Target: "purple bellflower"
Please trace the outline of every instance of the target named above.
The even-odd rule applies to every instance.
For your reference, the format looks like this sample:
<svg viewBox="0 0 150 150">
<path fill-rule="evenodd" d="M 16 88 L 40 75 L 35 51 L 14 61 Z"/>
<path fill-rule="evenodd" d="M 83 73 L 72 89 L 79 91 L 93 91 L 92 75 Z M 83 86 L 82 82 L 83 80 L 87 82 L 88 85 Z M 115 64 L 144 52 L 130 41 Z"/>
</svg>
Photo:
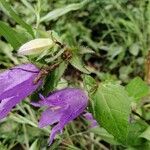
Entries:
<svg viewBox="0 0 150 150">
<path fill-rule="evenodd" d="M 40 81 L 36 84 L 33 84 L 33 80 L 35 79 L 39 72 L 39 70 L 35 65 L 31 64 L 24 64 L 12 68 L 1 73 L 0 74 L 0 119 L 1 119 L 7 116 L 11 109 L 22 100 L 28 96 L 33 92 L 41 85 L 42 81 Z"/>
<path fill-rule="evenodd" d="M 50 136 L 49 145 L 51 145 L 56 134 L 60 132 L 62 133 L 64 126 L 77 117 L 84 112 L 88 104 L 88 97 L 86 93 L 83 90 L 75 88 L 66 88 L 61 90 L 56 91 L 48 96 L 46 98 L 41 95 L 40 96 L 41 100 L 38 102 L 37 103 L 33 102 L 32 105 L 37 106 L 35 107 L 47 106 L 47 109 L 43 112 L 39 122 L 39 126 L 40 128 L 44 127 L 48 125 L 53 125 L 54 123 L 58 123 L 52 128 Z M 88 118 L 91 122 L 91 117 L 89 112 L 88 115 L 87 120 Z M 90 119 L 89 117 L 90 115 Z"/>
</svg>

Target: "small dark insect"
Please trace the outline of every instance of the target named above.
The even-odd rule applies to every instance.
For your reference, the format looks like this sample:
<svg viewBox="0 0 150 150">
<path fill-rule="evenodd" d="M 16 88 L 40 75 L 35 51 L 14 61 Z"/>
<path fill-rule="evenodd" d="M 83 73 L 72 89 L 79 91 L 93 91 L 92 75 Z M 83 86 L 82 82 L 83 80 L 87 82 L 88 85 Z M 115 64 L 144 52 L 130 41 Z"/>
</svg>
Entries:
<svg viewBox="0 0 150 150">
<path fill-rule="evenodd" d="M 145 80 L 150 86 L 150 51 L 149 51 L 146 59 L 145 66 Z"/>
</svg>

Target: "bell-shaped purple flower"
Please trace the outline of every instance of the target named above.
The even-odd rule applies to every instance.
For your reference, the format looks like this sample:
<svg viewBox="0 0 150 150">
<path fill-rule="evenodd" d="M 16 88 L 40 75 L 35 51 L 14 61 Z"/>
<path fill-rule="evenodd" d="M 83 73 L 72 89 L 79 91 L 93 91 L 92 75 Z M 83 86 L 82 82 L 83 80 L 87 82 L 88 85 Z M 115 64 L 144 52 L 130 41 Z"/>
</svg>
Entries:
<svg viewBox="0 0 150 150">
<path fill-rule="evenodd" d="M 31 103 L 35 106 L 39 107 L 43 106 L 47 106 L 48 108 L 43 112 L 39 122 L 39 126 L 40 128 L 44 127 L 48 125 L 53 125 L 51 124 L 57 123 L 52 129 L 50 137 L 49 145 L 50 144 L 52 143 L 55 136 L 58 132 L 62 132 L 64 126 L 74 119 L 82 113 L 83 113 L 86 108 L 88 104 L 88 98 L 86 94 L 83 90 L 75 88 L 67 88 L 65 89 L 59 90 L 51 94 L 48 97 L 44 98 L 41 94 L 40 96 L 41 100 L 37 103 Z"/>
<path fill-rule="evenodd" d="M 35 65 L 31 64 L 22 64 L 24 65 L 20 65 L 0 73 L 0 119 L 1 119 L 7 116 L 7 115 L 14 106 L 29 95 L 33 92 L 40 86 L 42 82 L 40 81 L 36 84 L 33 83 L 34 78 L 35 79 L 39 72 L 39 70 Z"/>
</svg>

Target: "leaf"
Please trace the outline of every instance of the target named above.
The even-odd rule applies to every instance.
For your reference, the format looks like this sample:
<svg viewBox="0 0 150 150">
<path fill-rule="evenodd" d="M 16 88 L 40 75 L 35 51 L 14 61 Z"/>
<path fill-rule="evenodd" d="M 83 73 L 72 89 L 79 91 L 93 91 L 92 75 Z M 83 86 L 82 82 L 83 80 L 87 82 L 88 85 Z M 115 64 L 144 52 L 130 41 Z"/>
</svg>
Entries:
<svg viewBox="0 0 150 150">
<path fill-rule="evenodd" d="M 35 123 L 28 119 L 24 117 L 17 114 L 18 115 L 11 115 L 8 117 L 12 120 L 17 122 L 18 123 L 24 124 L 28 124 L 34 127 L 38 127 L 37 126 Z"/>
<path fill-rule="evenodd" d="M 74 55 L 70 61 L 71 65 L 80 71 L 87 74 L 90 74 L 89 70 L 87 69 L 83 63 L 81 58 L 77 55 Z"/>
<path fill-rule="evenodd" d="M 80 52 L 79 52 L 81 55 L 86 54 L 94 54 L 96 52 L 91 49 L 86 47 L 80 46 Z"/>
<path fill-rule="evenodd" d="M 54 90 L 54 89 L 57 85 L 64 72 L 67 67 L 68 64 L 66 62 L 62 62 L 59 66 L 60 67 L 58 67 L 52 72 L 47 76 L 44 87 L 44 92 L 43 90 L 44 95 L 46 95 L 53 90 Z"/>
<path fill-rule="evenodd" d="M 40 22 L 54 20 L 52 19 L 56 19 L 61 16 L 71 11 L 74 11 L 80 9 L 86 4 L 90 1 L 88 0 L 84 0 L 83 2 L 75 4 L 71 4 L 63 7 L 61 8 L 56 9 L 48 13 L 48 14 L 41 18 Z"/>
<path fill-rule="evenodd" d="M 137 56 L 140 50 L 140 45 L 139 47 L 138 43 L 134 43 L 134 45 L 133 43 L 129 49 L 129 51 L 132 55 Z"/>
<path fill-rule="evenodd" d="M 148 125 L 144 122 L 142 120 L 138 120 L 130 124 L 129 129 L 128 136 L 127 137 L 127 141 L 128 145 L 133 146 L 141 145 L 143 142 L 143 141 L 140 137 L 141 133 L 143 133 L 143 132 L 147 127 Z"/>
<path fill-rule="evenodd" d="M 149 141 L 150 141 L 150 127 L 149 127 L 142 133 L 141 134 L 139 137 L 143 138 Z"/>
<path fill-rule="evenodd" d="M 89 75 L 84 75 L 83 80 L 84 85 L 85 89 L 89 92 L 87 93 L 94 92 L 96 89 L 97 85 L 95 80 Z"/>
<path fill-rule="evenodd" d="M 7 11 L 10 16 L 19 24 L 24 28 L 34 37 L 34 33 L 30 25 L 29 25 L 22 20 L 16 13 L 12 8 L 8 2 L 5 1 L 7 0 L 0 0 L 0 2 L 2 5 Z"/>
<path fill-rule="evenodd" d="M 34 141 L 29 149 L 30 150 L 39 150 L 38 141 L 38 139 Z"/>
<path fill-rule="evenodd" d="M 94 102 L 95 116 L 96 119 L 101 126 L 106 129 L 109 133 L 113 135 L 116 140 L 124 145 L 128 144 L 127 143 L 127 136 L 129 128 L 129 123 L 130 107 L 131 101 L 130 97 L 128 97 L 127 93 L 124 88 L 120 85 L 109 82 L 108 83 L 104 83 L 100 84 L 96 92 L 93 97 Z"/>
<path fill-rule="evenodd" d="M 130 96 L 135 97 L 133 98 L 137 101 L 141 99 L 143 97 L 149 94 L 149 88 L 147 84 L 139 77 L 137 77 L 132 80 L 130 82 L 126 87 L 126 89 L 129 95 Z"/>
<path fill-rule="evenodd" d="M 26 42 L 25 41 L 25 38 L 23 37 L 17 32 L 10 27 L 5 23 L 1 21 L 0 22 L 0 35 L 1 35 L 11 44 L 14 49 L 16 49 L 22 45 L 22 43 Z"/>
<path fill-rule="evenodd" d="M 90 131 L 99 136 L 104 140 L 109 143 L 115 145 L 119 145 L 119 143 L 115 141 L 114 137 L 112 136 L 114 135 L 109 134 L 104 128 L 100 127 L 94 127 L 96 128 L 91 128 Z"/>
<path fill-rule="evenodd" d="M 146 141 L 144 141 L 141 143 L 142 144 L 134 147 L 129 147 L 126 149 L 124 150 L 150 150 L 150 142 Z"/>
<path fill-rule="evenodd" d="M 124 66 L 120 67 L 119 72 L 119 77 L 122 81 L 127 82 L 129 82 L 129 74 L 133 72 L 133 68 L 129 65 L 128 66 Z"/>
<path fill-rule="evenodd" d="M 8 150 L 8 148 L 4 145 L 2 145 L 4 144 L 0 142 L 0 150 Z"/>
<path fill-rule="evenodd" d="M 12 51 L 13 50 L 12 46 L 7 43 L 0 41 L 0 51 L 2 51 L 7 57 L 8 58 L 16 65 L 19 65 L 19 62 L 15 56 L 13 56 Z"/>
</svg>

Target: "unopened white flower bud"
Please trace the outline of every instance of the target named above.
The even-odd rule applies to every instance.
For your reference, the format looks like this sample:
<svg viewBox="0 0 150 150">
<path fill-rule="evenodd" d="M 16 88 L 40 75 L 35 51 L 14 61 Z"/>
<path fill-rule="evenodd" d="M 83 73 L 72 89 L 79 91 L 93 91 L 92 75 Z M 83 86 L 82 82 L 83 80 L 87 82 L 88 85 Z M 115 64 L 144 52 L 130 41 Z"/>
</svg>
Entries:
<svg viewBox="0 0 150 150">
<path fill-rule="evenodd" d="M 39 39 L 35 39 L 28 42 L 24 44 L 19 48 L 18 53 L 20 55 L 33 55 L 38 54 L 44 51 L 45 50 L 46 50 L 54 46 L 54 43 L 51 39 L 47 38 L 37 38 Z"/>
</svg>

